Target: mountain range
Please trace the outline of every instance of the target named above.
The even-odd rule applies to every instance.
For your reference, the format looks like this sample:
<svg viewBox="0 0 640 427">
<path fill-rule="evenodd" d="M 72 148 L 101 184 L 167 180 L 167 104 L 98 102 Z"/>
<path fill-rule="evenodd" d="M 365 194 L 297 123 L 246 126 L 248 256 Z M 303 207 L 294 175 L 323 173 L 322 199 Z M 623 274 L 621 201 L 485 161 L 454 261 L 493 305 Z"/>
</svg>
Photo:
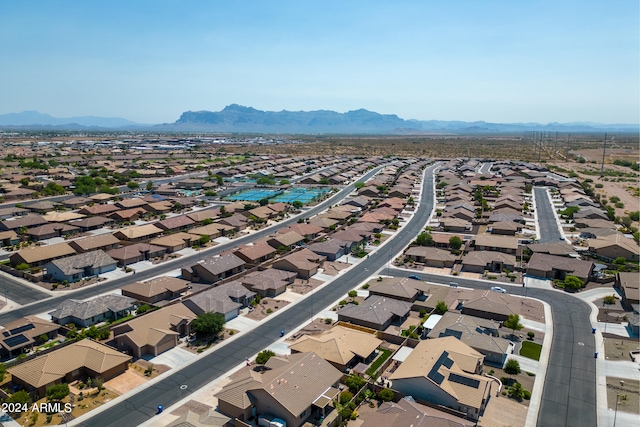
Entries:
<svg viewBox="0 0 640 427">
<path fill-rule="evenodd" d="M 304 111 L 264 111 L 249 107 L 232 104 L 217 112 L 207 111 L 185 111 L 176 122 L 153 125 L 143 125 L 122 118 L 89 116 L 64 118 L 58 118 L 32 111 L 0 115 L 0 129 L 11 130 L 29 129 L 78 130 L 86 129 L 101 130 L 144 130 L 160 132 L 187 132 L 191 131 L 208 132 L 296 134 L 387 134 L 392 135 L 442 133 L 456 134 L 497 133 L 518 133 L 526 131 L 573 132 L 639 132 L 639 124 L 604 124 L 588 122 L 558 123 L 541 124 L 537 123 L 504 123 L 427 120 L 406 120 L 392 114 L 381 114 L 363 109 L 340 113 L 328 110 Z"/>
</svg>

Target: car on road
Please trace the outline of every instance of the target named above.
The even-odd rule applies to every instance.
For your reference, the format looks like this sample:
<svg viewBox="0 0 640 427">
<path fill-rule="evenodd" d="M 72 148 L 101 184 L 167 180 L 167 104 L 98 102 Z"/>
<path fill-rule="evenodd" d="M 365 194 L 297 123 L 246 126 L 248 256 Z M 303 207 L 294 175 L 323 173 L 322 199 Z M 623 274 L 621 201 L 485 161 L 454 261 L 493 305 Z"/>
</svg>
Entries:
<svg viewBox="0 0 640 427">
<path fill-rule="evenodd" d="M 416 275 L 409 275 L 408 278 L 416 280 L 422 281 L 422 278 Z"/>
<path fill-rule="evenodd" d="M 491 287 L 491 291 L 493 291 L 503 293 L 507 293 L 507 290 L 501 287 L 495 286 L 493 287 Z"/>
</svg>

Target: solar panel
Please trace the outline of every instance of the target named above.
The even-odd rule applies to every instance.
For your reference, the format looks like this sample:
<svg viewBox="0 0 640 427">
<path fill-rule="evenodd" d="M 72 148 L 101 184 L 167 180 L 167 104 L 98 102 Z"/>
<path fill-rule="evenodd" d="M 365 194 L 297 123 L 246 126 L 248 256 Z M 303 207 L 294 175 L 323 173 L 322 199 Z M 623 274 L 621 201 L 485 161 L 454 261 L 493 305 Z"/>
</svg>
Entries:
<svg viewBox="0 0 640 427">
<path fill-rule="evenodd" d="M 11 335 L 13 335 L 21 333 L 35 328 L 36 327 L 32 324 L 27 324 L 13 329 L 9 331 Z"/>
<path fill-rule="evenodd" d="M 449 376 L 449 381 L 451 381 L 467 386 L 472 387 L 477 389 L 479 387 L 480 381 L 479 381 L 475 379 L 464 376 L 459 375 L 454 373 L 450 373 Z"/>
<path fill-rule="evenodd" d="M 20 334 L 20 335 L 13 336 L 5 340 L 4 341 L 6 345 L 10 348 L 14 347 L 21 344 L 28 342 L 30 340 L 24 335 Z"/>
<path fill-rule="evenodd" d="M 440 385 L 444 379 L 444 376 L 438 372 L 438 371 L 435 365 L 430 371 L 427 376 L 429 379 L 433 380 L 436 384 Z"/>
<path fill-rule="evenodd" d="M 3 334 L 3 336 L 7 337 L 11 335 L 11 333 L 7 331 L 4 331 Z"/>
<path fill-rule="evenodd" d="M 447 357 L 443 362 L 444 366 L 448 368 L 449 369 L 451 368 L 453 364 L 453 360 Z M 448 352 L 447 355 L 448 357 Z"/>
</svg>

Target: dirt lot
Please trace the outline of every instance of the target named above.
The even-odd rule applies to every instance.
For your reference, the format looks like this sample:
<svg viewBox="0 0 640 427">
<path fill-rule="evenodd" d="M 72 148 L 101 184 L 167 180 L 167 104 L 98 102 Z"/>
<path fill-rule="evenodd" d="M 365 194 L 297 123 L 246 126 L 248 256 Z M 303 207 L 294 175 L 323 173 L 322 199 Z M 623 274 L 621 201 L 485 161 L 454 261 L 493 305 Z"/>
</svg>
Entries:
<svg viewBox="0 0 640 427">
<path fill-rule="evenodd" d="M 478 427 L 492 427 L 496 426 L 513 427 L 521 427 L 525 425 L 528 410 L 528 406 L 523 403 L 528 401 L 519 402 L 513 399 L 500 395 L 496 396 L 494 389 L 498 386 L 492 383 L 492 394 L 488 404 L 484 413 L 480 418 L 478 423 Z"/>
<path fill-rule="evenodd" d="M 616 396 L 618 399 L 618 410 L 631 413 L 640 414 L 640 381 L 610 377 L 607 377 L 607 398 L 608 408 L 615 410 L 616 404 Z M 624 386 L 619 382 L 624 380 Z"/>
<path fill-rule="evenodd" d="M 319 286 L 323 284 L 323 282 L 319 280 L 311 278 L 307 280 L 303 279 L 296 278 L 293 284 L 286 288 L 292 292 L 304 295 L 310 292 L 315 289 Z"/>
<path fill-rule="evenodd" d="M 298 330 L 295 334 L 288 338 L 289 340 L 293 341 L 304 335 L 316 335 L 331 329 L 333 325 L 330 323 L 326 323 L 325 319 L 315 319 L 310 323 Z"/>
<path fill-rule="evenodd" d="M 332 276 L 336 276 L 340 271 L 345 269 L 352 265 L 350 264 L 339 262 L 334 262 L 326 261 L 323 265 L 324 270 L 324 274 L 326 274 Z"/>
<path fill-rule="evenodd" d="M 630 361 L 631 359 L 629 352 L 631 351 L 640 349 L 640 342 L 636 339 L 624 339 L 620 337 L 609 334 L 605 334 L 604 344 L 605 346 L 605 357 L 609 360 L 619 360 Z"/>
<path fill-rule="evenodd" d="M 570 163 L 562 162 L 555 165 L 568 170 L 576 172 L 579 176 L 579 180 L 582 181 L 589 178 L 593 180 L 592 186 L 594 187 L 595 194 L 599 194 L 603 197 L 609 199 L 613 196 L 617 196 L 624 205 L 624 208 L 615 208 L 615 216 L 628 216 L 629 212 L 640 210 L 640 201 L 637 194 L 637 190 L 640 185 L 640 175 L 627 167 L 610 164 L 605 164 L 605 170 L 620 172 L 630 175 L 622 177 L 599 177 L 600 165 L 591 163 L 581 164 L 573 162 Z M 592 171 L 599 173 L 595 175 L 587 174 L 580 171 Z M 595 184 L 601 184 L 603 188 L 595 188 Z M 639 157 L 636 150 L 635 161 Z M 637 221 L 634 226 L 638 226 Z M 602 152 L 599 149 L 601 157 Z"/>
<path fill-rule="evenodd" d="M 262 298 L 259 304 L 251 311 L 245 315 L 245 317 L 258 321 L 263 319 L 268 316 L 268 315 L 289 304 L 289 302 L 284 300 L 275 299 L 269 298 Z"/>
</svg>

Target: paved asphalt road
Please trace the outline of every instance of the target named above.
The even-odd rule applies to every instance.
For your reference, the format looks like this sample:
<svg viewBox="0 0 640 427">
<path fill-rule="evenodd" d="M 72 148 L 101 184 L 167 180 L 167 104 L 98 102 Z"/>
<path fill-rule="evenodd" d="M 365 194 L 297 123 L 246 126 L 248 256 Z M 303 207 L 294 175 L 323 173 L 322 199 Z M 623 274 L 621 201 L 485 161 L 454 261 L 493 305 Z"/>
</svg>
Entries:
<svg viewBox="0 0 640 427">
<path fill-rule="evenodd" d="M 415 215 L 412 219 L 395 238 L 380 248 L 371 257 L 360 262 L 357 268 L 351 269 L 330 285 L 315 291 L 284 314 L 266 319 L 256 328 L 225 346 L 204 355 L 194 363 L 168 376 L 163 380 L 115 405 L 79 425 L 95 427 L 100 426 L 116 426 L 120 427 L 137 425 L 147 420 L 155 414 L 158 405 L 169 406 L 186 396 L 187 392 L 181 389 L 180 385 L 187 385 L 187 391 L 192 392 L 214 380 L 265 348 L 280 338 L 279 330 L 291 331 L 307 323 L 315 312 L 328 306 L 366 279 L 391 256 L 404 248 L 415 236 L 425 224 L 429 213 L 433 208 L 433 165 L 428 171 L 419 208 L 420 215 Z"/>
<path fill-rule="evenodd" d="M 557 242 L 561 240 L 562 235 L 558 229 L 558 225 L 548 193 L 545 188 L 535 187 L 533 190 L 535 194 L 536 206 L 535 206 L 537 214 L 539 227 L 540 243 L 551 242 Z"/>
<path fill-rule="evenodd" d="M 32 304 L 0 314 L 0 325 L 24 316 L 53 310 L 63 301 L 71 297 L 75 299 L 86 299 L 101 293 L 112 291 L 135 281 L 142 281 L 182 267 L 187 267 L 203 257 L 210 257 L 229 249 L 269 235 L 276 231 L 273 227 L 259 231 L 249 235 L 237 238 L 228 243 L 221 244 L 205 252 L 182 257 L 165 262 L 154 268 L 131 275 L 72 292 L 63 294 L 57 297 L 51 297 L 43 293 L 35 299 L 31 299 Z M 353 191 L 354 187 L 353 183 L 323 202 L 305 211 L 302 215 L 309 217 L 325 209 L 330 205 L 335 204 Z M 36 296 L 38 292 L 15 281 L 15 289 L 10 287 L 9 296 L 13 299 L 18 291 L 25 292 L 27 296 L 32 291 Z M 279 227 L 284 227 L 296 222 L 298 218 L 290 218 L 279 223 Z M 368 179 L 380 170 L 382 166 L 369 171 L 360 181 Z M 7 284 L 9 287 L 11 277 L 7 275 Z"/>
<path fill-rule="evenodd" d="M 554 332 L 537 425 L 546 427 L 557 426 L 595 427 L 597 419 L 596 414 L 596 379 L 595 338 L 591 331 L 589 316 L 592 309 L 587 303 L 566 293 L 543 289 L 501 285 L 512 295 L 524 295 L 545 301 L 551 306 Z M 453 278 L 392 268 L 389 274 L 400 277 L 414 274 L 431 283 L 448 284 L 453 281 L 461 286 L 479 289 L 488 289 L 496 284 L 459 277 Z"/>
</svg>

